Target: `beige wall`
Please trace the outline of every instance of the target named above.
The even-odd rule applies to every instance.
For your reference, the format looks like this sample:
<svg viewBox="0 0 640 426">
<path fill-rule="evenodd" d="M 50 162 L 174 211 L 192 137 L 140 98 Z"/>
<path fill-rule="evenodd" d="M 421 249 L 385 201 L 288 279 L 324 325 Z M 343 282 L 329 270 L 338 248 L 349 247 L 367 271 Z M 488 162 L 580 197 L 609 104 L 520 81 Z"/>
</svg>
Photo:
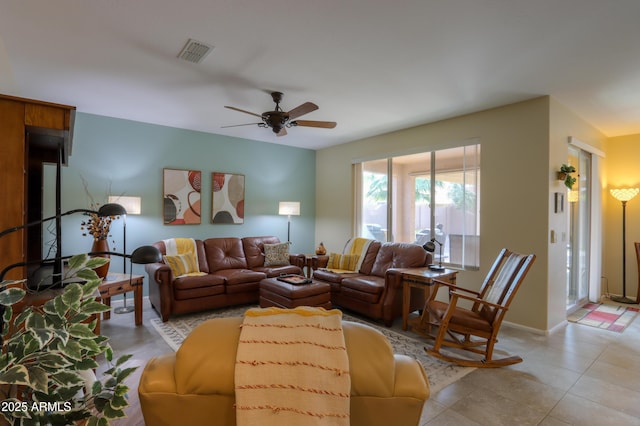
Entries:
<svg viewBox="0 0 640 426">
<path fill-rule="evenodd" d="M 572 128 L 577 126 L 582 134 L 587 134 L 583 124 L 548 97 L 541 97 L 527 101 L 373 137 L 317 151 L 316 240 L 324 242 L 329 251 L 339 251 L 353 232 L 353 201 L 352 162 L 358 159 L 371 159 L 387 156 L 453 147 L 475 138 L 482 144 L 481 181 L 481 266 L 479 271 L 465 271 L 459 274 L 459 284 L 477 289 L 501 247 L 524 253 L 534 253 L 539 256 L 507 315 L 507 321 L 538 330 L 548 330 L 564 320 L 564 297 L 560 305 L 551 305 L 556 312 L 549 313 L 549 295 L 553 295 L 554 300 L 565 293 L 566 271 L 559 267 L 561 259 L 550 259 L 550 255 L 559 256 L 556 243 L 552 254 L 549 243 L 550 221 L 558 228 L 565 226 L 553 213 L 552 195 L 557 189 L 553 168 L 560 166 L 567 158 L 567 137 L 573 135 Z M 554 137 L 550 138 L 551 110 L 560 112 L 564 116 L 555 122 Z"/>
<path fill-rule="evenodd" d="M 621 203 L 612 197 L 609 192 L 610 188 L 633 187 L 640 187 L 640 134 L 611 138 L 607 141 L 605 149 L 606 155 L 605 182 L 603 186 L 604 224 L 604 244 L 603 253 L 604 263 L 602 272 L 605 279 L 603 283 L 603 290 L 607 291 L 607 281 L 609 293 L 622 294 L 622 210 Z M 626 295 L 635 299 L 638 289 L 638 269 L 633 242 L 640 242 L 640 195 L 627 203 L 626 214 Z"/>
<path fill-rule="evenodd" d="M 556 232 L 557 239 L 554 244 L 549 238 L 548 253 L 549 261 L 548 278 L 549 282 L 548 305 L 549 312 L 548 325 L 552 327 L 563 322 L 566 318 L 566 273 L 567 255 L 566 246 L 568 235 L 568 219 L 569 209 L 567 197 L 567 189 L 562 181 L 558 181 L 555 175 L 563 163 L 567 163 L 568 155 L 568 137 L 572 137 L 600 151 L 604 151 L 605 136 L 560 103 L 550 98 L 550 133 L 549 137 L 550 153 L 549 157 L 550 183 L 550 229 Z M 554 192 L 561 192 L 565 194 L 565 208 L 562 214 L 554 214 L 553 196 Z M 602 263 L 598 258 L 598 265 L 591 265 L 599 272 Z M 595 226 L 601 227 L 601 223 L 596 223 Z"/>
</svg>

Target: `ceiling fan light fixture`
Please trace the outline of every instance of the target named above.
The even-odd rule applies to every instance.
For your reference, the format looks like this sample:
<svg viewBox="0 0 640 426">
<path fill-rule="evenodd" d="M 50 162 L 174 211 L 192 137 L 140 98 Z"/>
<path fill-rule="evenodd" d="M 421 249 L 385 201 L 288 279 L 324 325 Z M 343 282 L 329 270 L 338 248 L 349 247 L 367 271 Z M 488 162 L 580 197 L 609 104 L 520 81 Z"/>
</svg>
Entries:
<svg viewBox="0 0 640 426">
<path fill-rule="evenodd" d="M 246 125 L 255 124 L 262 128 L 269 127 L 278 136 L 283 136 L 287 135 L 286 128 L 301 126 L 306 127 L 324 128 L 331 129 L 337 127 L 335 122 L 309 120 L 294 120 L 318 109 L 317 105 L 311 102 L 306 102 L 287 112 L 282 109 L 279 104 L 283 96 L 282 92 L 271 92 L 272 100 L 276 103 L 274 110 L 264 112 L 260 114 L 255 113 L 231 106 L 224 106 L 226 108 L 261 118 L 262 123 L 250 123 Z M 225 127 L 235 127 L 243 125 L 235 125 L 233 126 L 222 126 Z"/>
</svg>

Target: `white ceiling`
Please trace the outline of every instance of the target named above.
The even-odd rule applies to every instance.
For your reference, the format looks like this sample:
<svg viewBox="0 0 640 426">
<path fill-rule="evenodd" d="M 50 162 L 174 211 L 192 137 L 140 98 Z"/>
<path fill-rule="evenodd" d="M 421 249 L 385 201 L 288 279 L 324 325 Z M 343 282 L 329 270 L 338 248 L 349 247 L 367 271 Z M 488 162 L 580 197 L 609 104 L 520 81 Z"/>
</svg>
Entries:
<svg viewBox="0 0 640 426">
<path fill-rule="evenodd" d="M 314 149 L 548 94 L 609 136 L 640 133 L 640 0 L 625 0 L 333 0 L 0 0 L 0 93 L 77 106 L 77 111 Z M 303 119 L 337 121 L 336 129 L 291 128 L 286 137 L 276 137 L 270 130 L 253 126 L 222 129 L 223 125 L 251 123 L 257 118 L 222 107 L 228 105 L 258 113 L 274 109 L 268 91 L 284 91 L 283 109 L 289 110 L 308 100 L 321 107 Z M 200 65 L 178 60 L 177 55 L 190 37 L 216 47 Z"/>
</svg>

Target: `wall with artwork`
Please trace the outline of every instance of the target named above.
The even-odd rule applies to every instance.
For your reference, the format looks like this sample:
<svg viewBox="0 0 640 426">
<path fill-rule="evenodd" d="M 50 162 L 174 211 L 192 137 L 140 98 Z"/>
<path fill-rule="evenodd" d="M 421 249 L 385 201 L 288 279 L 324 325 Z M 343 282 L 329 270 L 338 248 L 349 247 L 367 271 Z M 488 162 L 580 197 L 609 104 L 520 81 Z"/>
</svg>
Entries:
<svg viewBox="0 0 640 426">
<path fill-rule="evenodd" d="M 301 201 L 301 215 L 294 218 L 291 224 L 292 251 L 312 252 L 315 246 L 315 151 L 217 135 L 88 114 L 77 113 L 72 154 L 62 176 L 62 203 L 64 211 L 88 207 L 89 199 L 81 181 L 86 180 L 88 190 L 97 202 L 105 202 L 109 194 L 141 197 L 141 214 L 126 216 L 126 246 L 129 253 L 136 247 L 170 237 L 202 237 L 275 235 L 285 242 L 287 238 L 287 216 L 278 216 L 278 202 L 284 200 Z M 90 236 L 83 236 L 80 223 L 83 215 L 66 216 L 63 225 L 63 255 L 88 251 L 92 244 Z M 123 243 L 122 225 L 114 220 L 109 240 L 111 248 L 121 252 Z M 122 271 L 121 259 L 115 259 L 116 272 Z M 46 206 L 54 206 L 54 199 L 45 199 Z M 48 240 L 52 234 L 45 229 L 44 240 Z M 133 272 L 142 272 L 143 268 L 136 265 Z M 53 191 L 45 191 L 47 197 L 53 197 Z"/>
</svg>

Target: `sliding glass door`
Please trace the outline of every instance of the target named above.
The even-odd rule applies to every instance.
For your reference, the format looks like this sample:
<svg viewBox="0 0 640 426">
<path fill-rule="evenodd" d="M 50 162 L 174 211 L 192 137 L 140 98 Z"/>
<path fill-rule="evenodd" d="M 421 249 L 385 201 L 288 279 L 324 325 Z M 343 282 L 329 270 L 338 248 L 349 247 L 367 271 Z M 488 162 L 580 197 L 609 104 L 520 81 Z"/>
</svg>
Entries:
<svg viewBox="0 0 640 426">
<path fill-rule="evenodd" d="M 567 247 L 567 311 L 572 311 L 588 301 L 589 284 L 591 233 L 591 190 L 591 154 L 576 147 L 569 146 L 569 163 L 576 168 L 577 181 L 572 189 L 568 191 L 569 216 L 569 235 Z"/>
</svg>

